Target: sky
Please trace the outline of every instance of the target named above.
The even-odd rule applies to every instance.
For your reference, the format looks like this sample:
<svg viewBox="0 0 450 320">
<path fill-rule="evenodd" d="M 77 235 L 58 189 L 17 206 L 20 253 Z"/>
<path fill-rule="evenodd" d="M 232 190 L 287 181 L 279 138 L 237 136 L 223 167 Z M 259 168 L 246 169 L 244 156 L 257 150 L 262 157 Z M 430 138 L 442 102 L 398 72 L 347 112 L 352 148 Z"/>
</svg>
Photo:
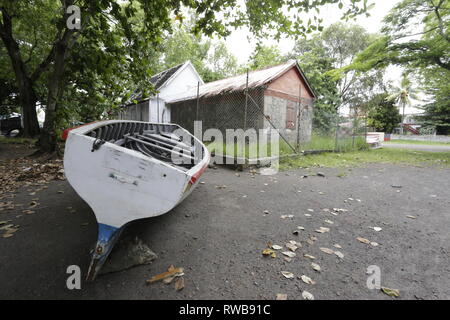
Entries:
<svg viewBox="0 0 450 320">
<path fill-rule="evenodd" d="M 247 63 L 248 59 L 255 47 L 256 41 L 247 28 L 241 28 L 234 31 L 224 40 L 228 49 L 235 55 L 240 64 Z M 349 23 L 357 24 L 363 26 L 369 33 L 376 33 L 380 31 L 382 26 L 382 20 L 396 4 L 402 0 L 374 0 L 375 6 L 369 11 L 370 17 L 363 15 L 359 16 L 354 20 L 350 20 Z M 326 27 L 334 23 L 339 22 L 342 15 L 336 5 L 328 5 L 321 8 L 319 17 L 323 19 L 323 25 Z M 294 46 L 294 40 L 286 38 L 279 41 L 268 39 L 262 42 L 267 45 L 277 45 L 283 54 L 288 53 Z M 386 69 L 386 80 L 391 81 L 398 86 L 402 73 L 402 69 L 398 67 L 393 66 Z M 413 106 L 405 109 L 406 114 L 419 113 L 422 111 L 414 107 L 419 102 L 413 101 Z"/>
</svg>

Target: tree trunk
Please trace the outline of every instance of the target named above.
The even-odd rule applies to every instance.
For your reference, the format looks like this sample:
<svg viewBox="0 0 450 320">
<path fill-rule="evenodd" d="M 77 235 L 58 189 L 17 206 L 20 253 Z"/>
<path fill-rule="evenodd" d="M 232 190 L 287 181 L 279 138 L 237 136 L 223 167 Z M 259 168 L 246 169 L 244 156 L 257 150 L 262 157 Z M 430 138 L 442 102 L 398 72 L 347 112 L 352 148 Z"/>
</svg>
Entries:
<svg viewBox="0 0 450 320">
<path fill-rule="evenodd" d="M 23 85 L 19 86 L 20 102 L 22 108 L 23 130 L 23 137 L 34 137 L 39 135 L 40 130 L 37 117 L 36 106 L 37 99 L 32 85 L 28 78 Z"/>
<path fill-rule="evenodd" d="M 50 76 L 48 87 L 48 96 L 46 108 L 46 113 L 44 125 L 41 134 L 39 142 L 40 146 L 40 152 L 45 153 L 50 153 L 56 151 L 57 139 L 56 133 L 57 129 L 56 127 L 57 123 L 56 118 L 58 98 L 61 90 L 65 64 L 65 57 L 68 45 L 67 39 L 63 38 L 56 46 L 53 71 Z"/>
<path fill-rule="evenodd" d="M 11 17 L 2 9 L 3 24 L 0 24 L 0 36 L 7 50 L 15 74 L 17 86 L 19 90 L 19 97 L 22 108 L 22 112 L 24 129 L 23 135 L 25 136 L 31 137 L 39 135 L 39 127 L 36 110 L 36 102 L 37 100 L 35 92 L 33 88 L 33 82 L 27 74 L 26 69 L 21 56 L 18 43 L 15 40 L 12 35 L 12 24 Z"/>
</svg>

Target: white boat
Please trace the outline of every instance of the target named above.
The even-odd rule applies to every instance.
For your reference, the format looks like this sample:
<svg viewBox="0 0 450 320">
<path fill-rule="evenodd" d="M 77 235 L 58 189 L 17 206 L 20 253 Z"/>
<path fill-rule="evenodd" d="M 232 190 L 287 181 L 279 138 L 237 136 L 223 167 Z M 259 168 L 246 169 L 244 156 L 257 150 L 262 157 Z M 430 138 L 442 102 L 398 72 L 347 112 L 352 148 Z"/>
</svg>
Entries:
<svg viewBox="0 0 450 320">
<path fill-rule="evenodd" d="M 119 120 L 109 120 L 90 123 L 82 126 L 66 130 L 63 135 L 66 140 L 64 159 L 65 174 L 69 182 L 81 198 L 85 200 L 94 212 L 98 223 L 98 238 L 86 279 L 93 280 L 106 259 L 125 225 L 130 221 L 157 216 L 168 212 L 188 196 L 197 184 L 200 176 L 209 164 L 210 155 L 203 143 L 184 129 L 174 124 L 164 124 Z"/>
</svg>

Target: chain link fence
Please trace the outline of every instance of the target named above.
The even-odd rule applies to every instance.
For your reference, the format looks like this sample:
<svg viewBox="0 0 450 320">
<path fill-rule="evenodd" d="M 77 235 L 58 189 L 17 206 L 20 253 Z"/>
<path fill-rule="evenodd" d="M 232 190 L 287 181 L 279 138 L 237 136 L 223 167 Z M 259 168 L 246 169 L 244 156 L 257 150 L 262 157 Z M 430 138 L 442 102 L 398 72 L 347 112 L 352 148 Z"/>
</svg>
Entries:
<svg viewBox="0 0 450 320">
<path fill-rule="evenodd" d="M 289 155 L 302 153 L 343 152 L 367 148 L 365 141 L 367 132 L 365 118 L 357 115 L 341 116 L 337 111 L 325 112 L 314 107 L 313 99 L 301 95 L 301 88 L 298 95 L 272 89 L 266 86 L 260 86 L 255 88 L 247 88 L 202 96 L 198 95 L 195 99 L 173 103 L 171 107 L 172 122 L 179 124 L 190 132 L 194 132 L 194 121 L 202 121 L 202 135 L 210 128 L 215 128 L 221 131 L 225 138 L 227 130 L 241 130 L 255 129 L 257 135 L 262 134 L 260 130 L 273 129 L 278 132 L 280 144 L 280 155 Z"/>
</svg>

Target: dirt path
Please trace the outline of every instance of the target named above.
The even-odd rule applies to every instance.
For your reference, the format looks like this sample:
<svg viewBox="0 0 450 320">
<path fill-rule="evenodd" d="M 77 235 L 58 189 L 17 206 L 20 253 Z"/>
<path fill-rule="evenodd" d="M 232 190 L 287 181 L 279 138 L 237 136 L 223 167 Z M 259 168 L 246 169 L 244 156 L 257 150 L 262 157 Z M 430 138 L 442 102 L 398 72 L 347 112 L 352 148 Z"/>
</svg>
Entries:
<svg viewBox="0 0 450 320">
<path fill-rule="evenodd" d="M 131 225 L 125 232 L 124 237 L 139 237 L 151 247 L 158 257 L 153 264 L 99 277 L 94 283 L 82 283 L 82 289 L 71 291 L 65 288 L 68 265 L 80 265 L 84 277 L 89 263 L 89 252 L 96 239 L 96 221 L 90 209 L 65 181 L 54 181 L 47 188 L 31 196 L 32 188 L 23 188 L 14 199 L 14 203 L 25 205 L 12 210 L 0 211 L 0 221 L 9 220 L 20 228 L 11 238 L 0 238 L 0 299 L 29 298 L 154 299 L 274 299 L 277 293 L 286 293 L 289 299 L 301 299 L 301 292 L 306 289 L 318 299 L 394 299 L 377 290 L 368 290 L 366 268 L 371 265 L 380 266 L 382 286 L 400 290 L 400 299 L 450 299 L 450 211 L 450 169 L 371 165 L 366 168 L 349 169 L 320 169 L 327 177 L 312 176 L 301 179 L 303 174 L 315 174 L 315 170 L 301 170 L 270 176 L 254 176 L 247 172 L 237 173 L 228 169 L 207 170 L 198 188 L 180 205 L 171 212 L 160 217 L 139 221 Z M 184 268 L 186 287 L 181 291 L 175 291 L 174 286 L 161 283 L 146 285 L 145 280 L 167 269 L 171 265 Z M 285 261 L 280 251 L 275 259 L 263 257 L 261 253 L 269 242 L 283 246 L 290 240 L 301 242 L 302 248 L 297 249 L 291 262 Z M 32 215 L 21 212 L 36 197 L 39 204 Z M 320 265 L 322 272 L 313 271 L 310 260 L 304 254 L 315 256 L 314 262 Z M 321 246 L 344 253 L 344 258 L 321 251 Z M 296 277 L 306 275 L 316 281 L 316 285 L 308 285 Z M 362 237 L 378 243 L 377 247 L 359 242 L 356 237 Z M 296 275 L 294 279 L 285 279 L 280 271 L 288 271 Z M 347 209 L 336 216 L 322 209 Z M 321 234 L 313 231 L 321 227 L 331 228 L 329 232 Z M 306 229 L 295 236 L 291 233 L 300 225 Z M 318 237 L 311 245 L 307 243 L 311 236 Z M 378 233 L 369 227 L 382 227 Z M 282 219 L 281 215 L 292 216 Z"/>
</svg>

